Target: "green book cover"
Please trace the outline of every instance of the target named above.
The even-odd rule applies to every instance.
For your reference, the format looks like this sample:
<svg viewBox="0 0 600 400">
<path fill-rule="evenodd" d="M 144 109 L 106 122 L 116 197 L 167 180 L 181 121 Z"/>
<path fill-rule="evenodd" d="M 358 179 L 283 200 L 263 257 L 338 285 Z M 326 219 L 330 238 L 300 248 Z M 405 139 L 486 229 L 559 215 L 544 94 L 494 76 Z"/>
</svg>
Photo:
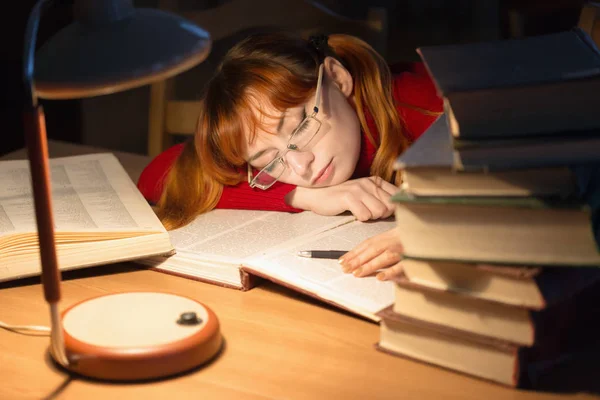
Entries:
<svg viewBox="0 0 600 400">
<path fill-rule="evenodd" d="M 391 197 L 392 202 L 397 203 L 429 204 L 450 205 L 481 206 L 501 207 L 524 208 L 538 209 L 547 208 L 580 209 L 587 212 L 589 210 L 589 206 L 580 200 L 575 198 L 539 197 L 495 197 L 471 196 L 467 197 L 453 196 L 416 196 L 403 190 L 400 190 Z"/>
</svg>

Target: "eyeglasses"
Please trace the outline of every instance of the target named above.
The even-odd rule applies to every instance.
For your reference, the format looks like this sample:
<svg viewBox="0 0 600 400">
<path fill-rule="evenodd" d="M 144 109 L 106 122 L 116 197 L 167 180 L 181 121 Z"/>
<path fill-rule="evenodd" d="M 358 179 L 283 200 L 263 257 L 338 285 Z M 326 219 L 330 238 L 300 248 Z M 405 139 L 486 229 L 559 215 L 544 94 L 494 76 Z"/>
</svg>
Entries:
<svg viewBox="0 0 600 400">
<path fill-rule="evenodd" d="M 248 163 L 248 182 L 251 188 L 256 187 L 265 190 L 271 187 L 281 176 L 287 167 L 285 156 L 289 151 L 299 151 L 306 147 L 317 134 L 321 126 L 321 121 L 316 118 L 319 111 L 318 106 L 320 102 L 321 91 L 323 70 L 323 63 L 319 68 L 315 103 L 312 113 L 304 118 L 291 134 L 284 151 L 280 155 L 279 153 L 264 167 L 254 176 L 252 170 L 250 163 Z"/>
</svg>

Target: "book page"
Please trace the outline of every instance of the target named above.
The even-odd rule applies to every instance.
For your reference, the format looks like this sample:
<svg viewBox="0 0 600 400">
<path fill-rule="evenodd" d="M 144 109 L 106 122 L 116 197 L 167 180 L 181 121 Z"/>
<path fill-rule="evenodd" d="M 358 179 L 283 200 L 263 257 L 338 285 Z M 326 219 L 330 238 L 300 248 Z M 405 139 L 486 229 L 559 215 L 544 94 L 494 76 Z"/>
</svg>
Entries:
<svg viewBox="0 0 600 400">
<path fill-rule="evenodd" d="M 57 232 L 75 231 L 80 232 L 114 231 L 151 232 L 166 231 L 148 204 L 129 177 L 115 156 L 109 153 L 87 155 L 50 159 L 52 198 L 55 225 Z M 35 232 L 36 226 L 29 164 L 28 160 L 0 161 L 0 234 L 12 233 Z"/>
<path fill-rule="evenodd" d="M 394 303 L 394 282 L 382 282 L 373 277 L 357 278 L 350 274 L 343 273 L 337 260 L 304 258 L 296 255 L 299 250 L 350 250 L 365 239 L 394 228 L 396 224 L 393 218 L 383 221 L 375 221 L 365 222 L 355 221 L 321 233 L 315 236 L 305 236 L 289 242 L 277 249 L 244 260 L 244 265 L 250 268 L 300 289 L 313 293 L 325 300 L 332 302 L 378 322 L 379 318 L 373 314 Z"/>
<path fill-rule="evenodd" d="M 293 213 L 268 211 L 230 210 L 217 209 L 205 214 L 201 215 L 188 225 L 175 230 L 169 231 L 171 241 L 177 251 L 177 257 L 187 257 L 225 263 L 239 263 L 246 258 L 263 254 L 278 248 L 287 246 L 300 238 L 313 236 L 320 232 L 333 228 L 341 224 L 348 223 L 355 219 L 352 215 L 332 216 L 322 216 L 311 212 Z"/>
</svg>

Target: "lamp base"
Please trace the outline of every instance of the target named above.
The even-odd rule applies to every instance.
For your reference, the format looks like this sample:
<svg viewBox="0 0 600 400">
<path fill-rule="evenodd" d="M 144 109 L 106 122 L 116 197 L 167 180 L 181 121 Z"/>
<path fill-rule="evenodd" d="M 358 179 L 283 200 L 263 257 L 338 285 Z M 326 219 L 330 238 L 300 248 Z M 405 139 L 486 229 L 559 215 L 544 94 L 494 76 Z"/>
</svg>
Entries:
<svg viewBox="0 0 600 400">
<path fill-rule="evenodd" d="M 66 368 L 81 375 L 104 380 L 142 380 L 165 377 L 189 370 L 206 362 L 212 358 L 219 352 L 223 341 L 216 315 L 207 307 L 192 299 L 173 294 L 156 292 L 131 292 L 105 295 L 83 301 L 65 310 L 62 315 L 65 349 L 69 363 Z"/>
</svg>

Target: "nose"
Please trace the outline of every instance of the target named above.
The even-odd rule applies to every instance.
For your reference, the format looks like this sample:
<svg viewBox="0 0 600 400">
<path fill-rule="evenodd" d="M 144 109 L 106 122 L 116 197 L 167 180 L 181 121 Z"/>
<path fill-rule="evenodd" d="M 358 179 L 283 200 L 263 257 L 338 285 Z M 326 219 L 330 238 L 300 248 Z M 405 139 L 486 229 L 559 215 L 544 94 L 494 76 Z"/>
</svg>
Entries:
<svg viewBox="0 0 600 400">
<path fill-rule="evenodd" d="M 311 163 L 314 161 L 314 154 L 310 151 L 298 151 L 292 150 L 287 152 L 285 156 L 285 160 L 289 167 L 299 176 L 306 178 L 310 176 L 310 171 L 309 171 Z"/>
</svg>

